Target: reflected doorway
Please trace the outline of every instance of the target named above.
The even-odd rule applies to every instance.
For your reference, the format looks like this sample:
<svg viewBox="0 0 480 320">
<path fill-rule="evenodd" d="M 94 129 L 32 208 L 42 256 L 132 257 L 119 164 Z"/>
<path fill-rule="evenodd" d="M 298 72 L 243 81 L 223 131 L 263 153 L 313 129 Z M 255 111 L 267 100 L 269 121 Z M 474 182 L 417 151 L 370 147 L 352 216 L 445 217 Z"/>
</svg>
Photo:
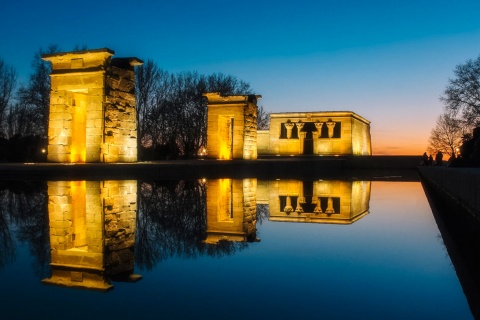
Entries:
<svg viewBox="0 0 480 320">
<path fill-rule="evenodd" d="M 305 136 L 303 144 L 303 154 L 306 155 L 312 155 L 314 154 L 314 150 L 313 131 L 317 131 L 314 123 L 312 122 L 306 122 L 302 130 L 304 133 L 305 131 Z"/>
</svg>

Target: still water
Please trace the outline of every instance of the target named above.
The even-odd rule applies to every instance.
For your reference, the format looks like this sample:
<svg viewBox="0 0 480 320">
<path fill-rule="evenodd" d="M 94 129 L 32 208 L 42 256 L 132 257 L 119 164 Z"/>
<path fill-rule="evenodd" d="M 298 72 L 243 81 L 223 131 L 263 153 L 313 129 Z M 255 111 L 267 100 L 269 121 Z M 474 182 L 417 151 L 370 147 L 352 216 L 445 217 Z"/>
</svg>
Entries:
<svg viewBox="0 0 480 320">
<path fill-rule="evenodd" d="M 259 180 L 255 179 L 217 179 L 184 181 L 88 181 L 2 182 L 0 194 L 0 319 L 325 319 L 471 319 L 472 315 L 420 182 Z"/>
</svg>

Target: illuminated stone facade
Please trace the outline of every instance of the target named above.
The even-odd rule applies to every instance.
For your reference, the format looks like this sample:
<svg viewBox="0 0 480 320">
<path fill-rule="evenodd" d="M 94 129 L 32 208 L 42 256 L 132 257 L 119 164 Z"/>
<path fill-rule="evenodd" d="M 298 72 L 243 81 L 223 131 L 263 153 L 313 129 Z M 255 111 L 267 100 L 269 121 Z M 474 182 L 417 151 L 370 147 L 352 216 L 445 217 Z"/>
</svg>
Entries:
<svg viewBox="0 0 480 320">
<path fill-rule="evenodd" d="M 112 58 L 114 52 L 107 48 L 103 49 L 69 52 L 43 55 L 42 59 L 52 63 L 49 123 L 48 128 L 48 150 L 47 161 L 52 162 L 72 163 L 81 162 L 137 162 L 137 137 L 134 66 L 141 65 L 142 61 L 136 58 Z"/>
<path fill-rule="evenodd" d="M 256 193 L 257 179 L 251 179 L 235 180 L 231 179 L 207 180 L 207 237 L 204 243 L 216 244 L 220 241 L 234 241 L 239 242 L 252 241 L 256 241 Z"/>
<path fill-rule="evenodd" d="M 142 277 L 134 274 L 134 253 L 137 201 L 137 182 L 133 180 L 123 181 L 56 181 L 48 182 L 48 205 L 50 236 L 51 260 L 51 277 L 41 281 L 46 284 L 95 290 L 106 291 L 112 289 L 111 280 L 134 282 Z"/>
<path fill-rule="evenodd" d="M 371 185 L 370 181 L 323 181 L 276 180 L 278 181 L 259 181 L 257 188 L 257 204 L 269 204 L 270 221 L 297 222 L 321 223 L 340 224 L 350 224 L 368 214 L 369 206 Z"/>
<path fill-rule="evenodd" d="M 313 112 L 307 113 L 293 112 L 291 113 L 276 113 L 270 114 L 270 129 L 257 131 L 258 143 L 258 155 L 372 155 L 371 147 L 370 122 L 362 117 L 352 112 Z"/>
<path fill-rule="evenodd" d="M 257 159 L 257 100 L 262 97 L 258 95 L 222 96 L 218 93 L 205 93 L 208 102 L 207 121 L 207 157 L 215 159 L 245 159 L 252 160 Z"/>
</svg>

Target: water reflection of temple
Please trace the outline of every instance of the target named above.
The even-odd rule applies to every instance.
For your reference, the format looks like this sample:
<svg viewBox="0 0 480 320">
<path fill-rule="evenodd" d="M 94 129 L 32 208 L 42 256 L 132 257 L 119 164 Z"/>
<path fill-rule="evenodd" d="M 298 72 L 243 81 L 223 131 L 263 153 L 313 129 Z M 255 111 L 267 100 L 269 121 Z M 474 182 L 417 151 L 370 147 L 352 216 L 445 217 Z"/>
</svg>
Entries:
<svg viewBox="0 0 480 320">
<path fill-rule="evenodd" d="M 350 224 L 358 220 L 367 214 L 369 209 L 370 191 L 370 181 L 325 181 L 321 180 L 315 181 L 281 180 L 274 181 L 259 181 L 257 188 L 257 204 L 268 204 L 270 213 L 269 220 L 274 221 L 297 222 L 323 223 L 340 224 Z"/>
<path fill-rule="evenodd" d="M 257 179 L 245 179 L 241 180 L 233 179 L 216 179 L 207 181 L 207 236 L 205 242 L 211 244 L 216 244 L 220 241 L 235 241 L 240 242 L 256 240 L 256 197 Z"/>
<path fill-rule="evenodd" d="M 207 206 L 206 210 L 207 222 L 207 236 L 205 242 L 211 244 L 217 244 L 220 240 L 241 242 L 256 240 L 256 204 L 269 205 L 269 221 L 299 222 L 341 224 L 351 224 L 368 214 L 369 206 L 371 185 L 370 181 L 326 181 L 322 180 L 314 181 L 285 180 L 267 181 L 259 181 L 251 179 L 236 180 L 232 179 L 207 180 Z"/>
<path fill-rule="evenodd" d="M 48 203 L 51 255 L 51 277 L 43 280 L 45 284 L 105 291 L 112 289 L 111 280 L 132 282 L 142 278 L 134 273 L 134 252 L 137 200 L 137 181 L 60 181 L 48 182 Z"/>
</svg>

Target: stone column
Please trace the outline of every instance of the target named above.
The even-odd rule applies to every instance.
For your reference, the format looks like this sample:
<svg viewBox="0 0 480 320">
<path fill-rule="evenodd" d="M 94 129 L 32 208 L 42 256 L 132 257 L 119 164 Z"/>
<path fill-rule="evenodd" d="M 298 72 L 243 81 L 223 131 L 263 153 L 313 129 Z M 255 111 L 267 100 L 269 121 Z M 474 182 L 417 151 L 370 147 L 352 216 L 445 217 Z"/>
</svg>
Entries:
<svg viewBox="0 0 480 320">
<path fill-rule="evenodd" d="M 328 129 L 328 137 L 331 138 L 333 137 L 334 133 L 334 128 L 336 124 L 336 123 L 332 121 L 328 121 L 327 123 L 326 121 L 326 125 Z"/>
<path fill-rule="evenodd" d="M 287 139 L 290 139 L 292 135 L 292 130 L 295 125 L 295 124 L 291 122 L 288 122 L 284 124 L 286 128 L 287 132 Z"/>
<path fill-rule="evenodd" d="M 300 121 L 296 124 L 298 130 L 299 144 L 299 154 L 303 154 L 304 150 L 304 141 L 306 136 L 306 132 L 303 132 L 301 131 L 305 125 L 306 124 Z"/>
<path fill-rule="evenodd" d="M 325 209 L 325 213 L 330 214 L 336 213 L 335 212 L 335 211 L 333 207 L 333 201 L 331 197 L 328 197 L 327 206 L 326 211 Z"/>
<path fill-rule="evenodd" d="M 286 196 L 286 205 L 283 210 L 285 213 L 290 214 L 288 213 L 293 212 L 293 208 L 291 204 L 291 200 L 290 196 Z"/>
<path fill-rule="evenodd" d="M 322 213 L 321 204 L 321 202 L 319 198 L 318 197 L 314 197 L 315 200 L 313 201 L 316 201 L 316 205 L 314 209 L 314 213 L 319 214 L 317 213 Z"/>
</svg>

